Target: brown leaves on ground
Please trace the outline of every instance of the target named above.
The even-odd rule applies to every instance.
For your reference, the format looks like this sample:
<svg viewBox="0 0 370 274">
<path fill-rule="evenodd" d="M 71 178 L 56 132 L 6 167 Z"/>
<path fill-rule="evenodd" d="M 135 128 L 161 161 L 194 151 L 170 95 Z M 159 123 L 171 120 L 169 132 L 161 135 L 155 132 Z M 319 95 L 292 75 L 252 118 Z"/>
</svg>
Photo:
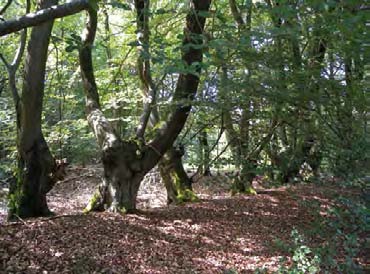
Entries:
<svg viewBox="0 0 370 274">
<path fill-rule="evenodd" d="M 50 204 L 55 206 L 56 212 L 71 215 L 21 221 L 15 224 L 4 223 L 0 227 L 0 273 L 230 273 L 234 270 L 240 273 L 252 273 L 257 267 L 264 267 L 272 271 L 277 269 L 280 257 L 288 255 L 276 247 L 276 239 L 288 241 L 293 227 L 299 228 L 309 227 L 315 217 L 303 201 L 319 201 L 323 211 L 332 203 L 332 197 L 336 194 L 329 188 L 303 185 L 292 188 L 266 189 L 261 194 L 253 196 L 231 196 L 217 188 L 216 193 L 212 193 L 212 188 L 203 181 L 195 185 L 195 191 L 201 191 L 201 202 L 190 204 L 142 210 L 136 214 L 122 216 L 117 214 L 105 213 L 97 213 L 82 215 L 75 213 L 82 208 L 82 201 L 78 201 L 77 192 L 87 197 L 87 184 L 96 185 L 96 174 L 86 175 L 79 172 L 73 183 L 68 179 L 59 186 L 65 193 L 60 191 L 49 198 Z M 85 181 L 80 183 L 86 188 L 73 184 L 83 177 Z M 142 190 L 142 195 L 148 195 Z"/>
</svg>

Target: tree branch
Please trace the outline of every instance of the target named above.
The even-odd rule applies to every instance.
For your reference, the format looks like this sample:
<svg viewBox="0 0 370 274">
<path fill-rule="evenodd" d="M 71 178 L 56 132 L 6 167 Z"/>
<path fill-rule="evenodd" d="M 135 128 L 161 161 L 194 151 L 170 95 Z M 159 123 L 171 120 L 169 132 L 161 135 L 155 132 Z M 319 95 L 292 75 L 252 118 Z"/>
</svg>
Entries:
<svg viewBox="0 0 370 274">
<path fill-rule="evenodd" d="M 229 3 L 232 14 L 234 18 L 234 19 L 238 25 L 239 28 L 241 28 L 245 26 L 245 23 L 242 17 L 235 1 L 236 0 L 229 0 Z"/>
<path fill-rule="evenodd" d="M 11 65 L 14 69 L 15 70 L 17 70 L 20 64 L 20 62 L 24 53 L 25 48 L 26 44 L 27 34 L 27 29 L 24 29 L 21 33 L 20 42 L 19 46 L 14 57 L 12 62 Z M 27 0 L 26 5 L 26 13 L 29 13 L 31 5 L 30 2 L 30 0 Z"/>
<path fill-rule="evenodd" d="M 89 0 L 74 0 L 62 5 L 55 5 L 49 8 L 43 9 L 38 11 L 34 13 L 29 13 L 23 16 L 0 23 L 0 37 L 11 33 L 16 32 L 22 29 L 38 25 L 47 21 L 54 20 L 52 19 L 60 18 L 74 14 L 86 9 L 89 7 Z"/>
<path fill-rule="evenodd" d="M 24 29 L 21 33 L 21 35 L 19 45 L 15 55 L 11 64 L 9 64 L 3 56 L 4 55 L 0 54 L 0 58 L 3 62 L 6 67 L 8 73 L 9 81 L 9 86 L 12 93 L 13 99 L 15 106 L 17 117 L 17 125 L 19 129 L 19 117 L 21 109 L 20 98 L 18 90 L 16 84 L 16 72 L 18 69 L 25 49 L 27 36 L 27 29 Z M 26 5 L 26 12 L 27 14 L 30 10 L 30 0 L 27 0 Z"/>
<path fill-rule="evenodd" d="M 98 142 L 99 147 L 102 149 L 112 146 L 116 142 L 120 140 L 109 121 L 104 115 L 100 108 L 99 96 L 95 79 L 92 58 L 92 48 L 95 38 L 97 26 L 97 12 L 91 7 L 87 8 L 88 15 L 88 19 L 82 40 L 82 45 L 79 51 L 79 58 L 84 89 L 84 91 L 86 98 L 86 109 L 87 119 L 91 127 Z"/>
<path fill-rule="evenodd" d="M 5 64 L 4 65 L 8 71 L 10 69 L 10 65 L 7 61 L 3 55 L 3 54 L 0 53 L 0 57 L 1 61 Z"/>
<path fill-rule="evenodd" d="M 11 4 L 13 0 L 8 0 L 8 1 L 4 7 L 0 10 L 0 15 L 4 14 L 7 9 Z"/>
<path fill-rule="evenodd" d="M 135 0 L 135 5 L 137 12 L 137 34 L 139 46 L 138 47 L 138 59 L 137 61 L 140 79 L 142 84 L 144 106 L 143 108 L 143 112 L 140 118 L 140 122 L 136 134 L 139 139 L 144 139 L 144 135 L 149 121 L 151 117 L 152 127 L 159 122 L 159 117 L 157 108 L 155 106 L 156 102 L 157 90 L 153 82 L 151 75 L 151 69 L 149 55 L 149 44 L 150 42 L 149 37 L 150 33 L 149 28 L 149 0 Z"/>
</svg>

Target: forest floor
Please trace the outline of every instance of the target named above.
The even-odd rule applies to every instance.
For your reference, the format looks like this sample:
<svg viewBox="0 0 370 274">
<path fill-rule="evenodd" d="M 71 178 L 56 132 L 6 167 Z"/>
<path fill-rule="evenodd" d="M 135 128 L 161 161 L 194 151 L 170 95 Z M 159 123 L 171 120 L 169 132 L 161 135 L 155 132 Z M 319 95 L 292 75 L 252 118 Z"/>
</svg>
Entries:
<svg viewBox="0 0 370 274">
<path fill-rule="evenodd" d="M 141 210 L 138 214 L 122 215 L 104 212 L 85 215 L 80 213 L 99 182 L 101 171 L 97 166 L 81 167 L 69 167 L 67 178 L 55 186 L 48 198 L 49 208 L 56 213 L 55 217 L 24 220 L 20 220 L 14 223 L 6 223 L 4 212 L 0 213 L 0 273 L 172 273 L 253 273 L 258 268 L 265 268 L 268 273 L 278 270 L 281 258 L 287 258 L 286 265 L 291 263 L 291 253 L 288 248 L 281 247 L 292 242 L 291 230 L 303 231 L 312 228 L 333 204 L 335 198 L 341 195 L 354 197 L 358 192 L 339 187 L 330 183 L 324 185 L 302 184 L 286 187 L 270 188 L 266 185 L 256 183 L 260 194 L 252 196 L 240 195 L 230 196 L 228 189 L 230 182 L 228 178 L 222 175 L 203 178 L 194 184 L 195 192 L 202 198 L 200 202 L 167 207 L 165 190 L 155 174 L 148 177 L 140 190 L 138 199 Z M 356 260 L 364 267 L 368 269 L 370 262 L 364 250 L 361 250 Z M 313 245 L 319 245 L 328 240 L 322 235 L 314 235 L 310 241 Z"/>
</svg>

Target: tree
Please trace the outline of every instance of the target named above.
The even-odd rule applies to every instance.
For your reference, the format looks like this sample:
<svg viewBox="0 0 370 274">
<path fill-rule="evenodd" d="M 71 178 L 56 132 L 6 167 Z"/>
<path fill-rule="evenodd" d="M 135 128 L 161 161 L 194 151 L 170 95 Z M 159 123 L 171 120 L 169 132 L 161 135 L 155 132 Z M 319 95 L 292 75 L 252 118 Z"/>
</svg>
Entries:
<svg viewBox="0 0 370 274">
<path fill-rule="evenodd" d="M 45 71 L 49 41 L 53 24 L 53 20 L 33 28 L 31 34 L 28 44 L 22 92 L 20 96 L 14 86 L 13 89 L 13 94 L 17 115 L 17 130 L 18 138 L 17 142 L 18 150 L 18 165 L 16 179 L 13 183 L 10 189 L 9 196 L 10 203 L 9 210 L 9 218 L 16 216 L 23 217 L 44 216 L 50 213 L 46 200 L 46 195 L 58 179 L 57 172 L 57 166 L 45 140 L 41 129 Z M 39 3 L 39 9 L 47 8 L 57 3 L 55 0 L 44 0 Z"/>
<path fill-rule="evenodd" d="M 186 19 L 186 26 L 184 31 L 183 50 L 182 59 L 188 70 L 186 73 L 180 73 L 173 99 L 176 103 L 176 107 L 169 116 L 165 124 L 158 132 L 153 140 L 146 144 L 137 139 L 123 140 L 115 133 L 113 127 L 107 120 L 100 109 L 99 97 L 93 71 L 91 48 L 95 37 L 97 20 L 97 12 L 91 6 L 88 10 L 89 20 L 79 53 L 80 64 L 86 98 L 86 108 L 88 121 L 93 130 L 102 151 L 102 160 L 104 168 L 104 180 L 87 206 L 86 211 L 97 209 L 103 209 L 106 204 L 111 211 L 130 211 L 135 210 L 137 192 L 141 181 L 146 173 L 159 161 L 161 157 L 173 143 L 183 127 L 191 108 L 191 104 L 183 101 L 193 98 L 198 86 L 202 59 L 203 31 L 206 19 L 206 14 L 210 6 L 210 0 L 191 2 L 191 7 Z"/>
</svg>

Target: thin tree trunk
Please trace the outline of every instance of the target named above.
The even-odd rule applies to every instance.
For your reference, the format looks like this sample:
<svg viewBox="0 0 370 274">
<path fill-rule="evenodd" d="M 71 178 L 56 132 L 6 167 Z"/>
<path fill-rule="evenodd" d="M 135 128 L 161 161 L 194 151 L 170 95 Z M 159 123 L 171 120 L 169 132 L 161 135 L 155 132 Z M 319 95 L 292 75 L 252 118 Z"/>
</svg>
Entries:
<svg viewBox="0 0 370 274">
<path fill-rule="evenodd" d="M 200 146 L 201 162 L 197 173 L 201 174 L 204 176 L 211 176 L 210 163 L 210 148 L 208 142 L 208 138 L 207 133 L 205 129 L 203 129 L 200 133 L 198 137 L 199 142 Z"/>
<path fill-rule="evenodd" d="M 271 156 L 272 163 L 276 165 L 280 172 L 280 179 L 283 183 L 287 183 L 299 174 L 302 164 L 306 162 L 311 166 L 313 173 L 317 175 L 322 158 L 319 147 L 320 146 L 313 114 L 312 104 L 315 103 L 312 99 L 306 103 L 306 108 L 300 109 L 297 107 L 296 111 L 300 123 L 300 127 L 290 127 L 290 134 L 281 133 L 282 141 L 287 150 Z M 310 78 L 296 78 L 301 82 L 299 86 L 304 84 L 308 85 L 312 98 L 316 97 L 320 86 L 316 83 L 321 76 L 321 70 L 326 50 L 325 42 L 319 34 L 318 36 L 315 28 L 313 31 L 313 39 L 310 44 L 310 51 L 308 59 L 308 74 Z M 299 76 L 304 69 L 301 52 L 297 38 L 293 36 L 287 40 L 291 44 L 294 73 L 295 71 Z M 277 18 L 272 15 L 272 21 L 277 28 L 280 28 L 284 22 L 288 27 L 293 24 L 285 18 Z M 282 43 L 281 38 L 277 37 L 278 50 L 282 51 Z M 284 69 L 281 65 L 279 74 L 284 75 Z M 270 8 L 274 9 L 271 2 L 269 2 Z M 285 79 L 281 78 L 280 82 L 284 83 Z M 316 80 L 312 82 L 312 76 Z M 321 107 L 316 105 L 317 108 Z"/>
<path fill-rule="evenodd" d="M 226 138 L 230 145 L 231 153 L 232 153 L 235 167 L 235 169 L 239 169 L 241 166 L 241 146 L 240 142 L 239 135 L 235 129 L 233 124 L 233 120 L 232 120 L 230 107 L 226 104 L 227 100 L 226 98 L 228 77 L 227 75 L 228 71 L 226 66 L 222 66 L 221 82 L 220 89 L 220 95 L 221 101 L 226 107 L 222 111 L 222 118 L 224 123 Z"/>
<path fill-rule="evenodd" d="M 242 115 L 239 124 L 239 134 L 238 138 L 239 152 L 241 156 L 239 177 L 238 175 L 234 180 L 233 189 L 234 192 L 238 192 L 252 194 L 256 193 L 252 186 L 252 182 L 256 174 L 257 160 L 258 154 L 250 153 L 250 133 L 251 129 L 250 122 L 252 111 L 250 107 L 252 102 L 249 99 L 246 105 L 240 106 L 242 109 Z M 252 48 L 251 38 L 249 33 L 242 33 L 245 31 L 251 31 L 252 9 L 252 1 L 248 0 L 246 3 L 247 11 L 245 20 L 243 19 L 242 14 L 239 9 L 235 0 L 229 0 L 229 4 L 234 20 L 237 24 L 240 32 L 248 38 L 247 47 Z M 248 76 L 250 80 L 253 69 L 247 64 Z"/>
</svg>

